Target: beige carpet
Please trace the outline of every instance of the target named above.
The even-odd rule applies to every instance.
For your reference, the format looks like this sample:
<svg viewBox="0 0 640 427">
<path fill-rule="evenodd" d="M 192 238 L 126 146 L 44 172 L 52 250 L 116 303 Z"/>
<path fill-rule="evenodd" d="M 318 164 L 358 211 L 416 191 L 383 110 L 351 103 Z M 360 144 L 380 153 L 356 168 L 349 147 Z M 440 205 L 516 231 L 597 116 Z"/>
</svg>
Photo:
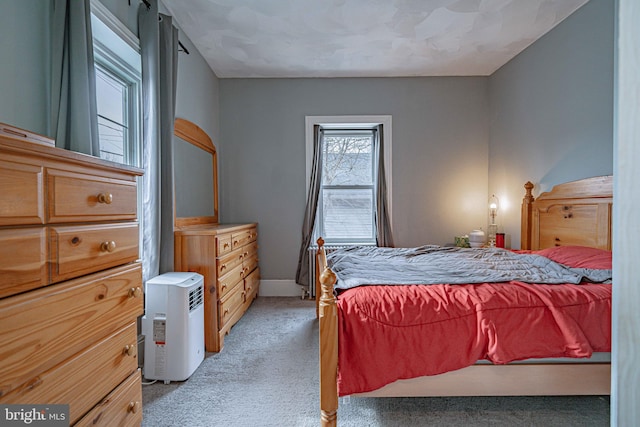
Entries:
<svg viewBox="0 0 640 427">
<path fill-rule="evenodd" d="M 319 426 L 318 356 L 317 327 L 314 303 L 296 298 L 269 298 L 259 297 L 225 340 L 225 347 L 221 353 L 208 355 L 188 381 L 166 385 L 162 383 L 143 386 L 144 427 L 172 426 L 197 427 L 252 427 L 256 426 L 293 427 Z M 427 398 L 363 398 L 341 399 L 337 425 L 347 427 L 386 426 L 425 426 L 469 427 L 476 426 L 559 426 L 609 426 L 609 397 L 519 397 Z"/>
</svg>

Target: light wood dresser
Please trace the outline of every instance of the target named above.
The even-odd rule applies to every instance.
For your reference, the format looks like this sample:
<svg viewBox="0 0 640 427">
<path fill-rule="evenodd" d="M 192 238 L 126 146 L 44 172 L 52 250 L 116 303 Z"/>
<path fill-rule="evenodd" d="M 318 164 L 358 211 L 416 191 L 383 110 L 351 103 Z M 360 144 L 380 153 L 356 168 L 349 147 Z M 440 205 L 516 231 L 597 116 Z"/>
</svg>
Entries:
<svg viewBox="0 0 640 427">
<path fill-rule="evenodd" d="M 70 425 L 140 425 L 142 420 L 141 375 L 138 368 L 136 319 L 143 313 L 143 291 L 138 238 L 136 177 L 143 172 L 136 168 L 121 166 L 89 156 L 57 148 L 45 138 L 2 125 L 0 133 L 0 404 L 69 404 Z"/>
<path fill-rule="evenodd" d="M 260 280 L 258 260 L 257 223 L 228 225 L 220 224 L 203 224 L 180 227 L 174 231 L 175 265 L 176 271 L 185 271 L 198 272 L 204 276 L 205 292 L 205 349 L 210 352 L 218 352 L 223 348 L 225 335 L 229 333 L 230 329 L 243 315 L 257 296 Z"/>
</svg>

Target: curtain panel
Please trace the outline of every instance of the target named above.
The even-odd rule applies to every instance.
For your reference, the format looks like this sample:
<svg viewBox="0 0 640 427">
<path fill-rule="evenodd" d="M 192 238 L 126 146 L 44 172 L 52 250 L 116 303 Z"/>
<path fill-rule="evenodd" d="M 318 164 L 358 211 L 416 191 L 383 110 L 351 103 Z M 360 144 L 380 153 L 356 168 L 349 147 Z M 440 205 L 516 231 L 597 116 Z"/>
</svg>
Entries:
<svg viewBox="0 0 640 427">
<path fill-rule="evenodd" d="M 302 242 L 300 247 L 299 256 L 296 274 L 296 283 L 305 286 L 309 286 L 310 282 L 310 275 L 308 257 L 308 250 L 311 244 L 316 217 L 320 188 L 322 180 L 322 148 L 321 144 L 322 132 L 322 128 L 318 125 L 314 125 L 314 150 L 311 174 L 305 211 L 302 230 Z"/>
<path fill-rule="evenodd" d="M 386 177 L 384 163 L 384 148 L 383 125 L 378 125 L 375 131 L 376 143 L 377 178 L 376 187 L 376 205 L 375 218 L 377 246 L 382 247 L 394 247 L 390 220 L 389 216 Z"/>
<path fill-rule="evenodd" d="M 157 2 L 150 2 L 151 6 L 140 5 L 138 15 L 142 63 L 143 84 L 143 124 L 143 143 L 142 156 L 145 173 L 143 177 L 143 239 L 143 277 L 144 281 L 159 274 L 173 270 L 173 140 L 177 71 L 178 41 L 178 29 L 173 25 L 171 16 L 158 14 Z"/>
<path fill-rule="evenodd" d="M 90 0 L 54 0 L 51 29 L 51 102 L 50 133 L 55 139 L 56 146 L 66 149 L 95 156 L 100 156 L 98 135 L 95 74 L 91 25 L 91 11 Z"/>
</svg>

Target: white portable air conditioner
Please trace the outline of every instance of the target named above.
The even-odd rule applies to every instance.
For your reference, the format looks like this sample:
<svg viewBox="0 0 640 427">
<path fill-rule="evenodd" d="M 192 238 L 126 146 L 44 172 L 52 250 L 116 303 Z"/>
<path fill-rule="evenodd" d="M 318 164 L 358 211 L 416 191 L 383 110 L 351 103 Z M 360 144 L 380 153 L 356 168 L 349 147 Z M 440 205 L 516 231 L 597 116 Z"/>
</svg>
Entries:
<svg viewBox="0 0 640 427">
<path fill-rule="evenodd" d="M 203 276 L 197 273 L 172 272 L 163 274 L 147 281 L 145 294 L 146 300 L 145 314 L 142 319 L 142 329 L 145 336 L 144 370 L 143 374 L 146 379 L 163 380 L 166 385 L 171 381 L 183 381 L 189 378 L 204 359 L 204 308 L 203 303 L 204 295 Z"/>
</svg>

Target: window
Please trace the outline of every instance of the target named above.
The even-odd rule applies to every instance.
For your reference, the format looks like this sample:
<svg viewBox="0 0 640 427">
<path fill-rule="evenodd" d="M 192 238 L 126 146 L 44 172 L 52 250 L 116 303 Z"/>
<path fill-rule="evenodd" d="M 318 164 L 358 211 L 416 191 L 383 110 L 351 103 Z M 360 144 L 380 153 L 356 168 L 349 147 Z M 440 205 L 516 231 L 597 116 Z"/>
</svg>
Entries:
<svg viewBox="0 0 640 427">
<path fill-rule="evenodd" d="M 129 128 L 130 121 L 128 108 L 129 102 L 129 83 L 121 78 L 103 65 L 96 63 L 96 93 L 100 150 L 100 157 L 119 163 L 130 163 L 130 153 L 127 148 L 131 146 Z"/>
<path fill-rule="evenodd" d="M 314 125 L 320 125 L 322 129 L 321 145 L 323 152 L 322 179 L 318 201 L 318 205 L 312 242 L 321 236 L 327 244 L 376 244 L 376 233 L 375 220 L 378 161 L 384 161 L 387 189 L 387 206 L 391 206 L 391 116 L 306 116 L 306 138 L 307 176 L 306 187 L 308 191 L 313 161 Z M 384 152 L 382 158 L 378 159 L 376 134 L 378 125 L 382 125 L 384 140 Z"/>
<path fill-rule="evenodd" d="M 138 39 L 97 1 L 92 1 L 92 25 L 96 83 L 97 122 L 99 135 L 100 157 L 112 161 L 136 166 L 140 165 L 139 161 L 141 126 L 140 100 L 141 96 L 141 62 Z"/>
<path fill-rule="evenodd" d="M 322 131 L 321 143 L 323 152 L 322 178 L 316 223 L 316 234 L 331 242 L 367 243 L 375 244 L 374 214 L 375 202 L 374 130 L 326 130 Z"/>
</svg>

